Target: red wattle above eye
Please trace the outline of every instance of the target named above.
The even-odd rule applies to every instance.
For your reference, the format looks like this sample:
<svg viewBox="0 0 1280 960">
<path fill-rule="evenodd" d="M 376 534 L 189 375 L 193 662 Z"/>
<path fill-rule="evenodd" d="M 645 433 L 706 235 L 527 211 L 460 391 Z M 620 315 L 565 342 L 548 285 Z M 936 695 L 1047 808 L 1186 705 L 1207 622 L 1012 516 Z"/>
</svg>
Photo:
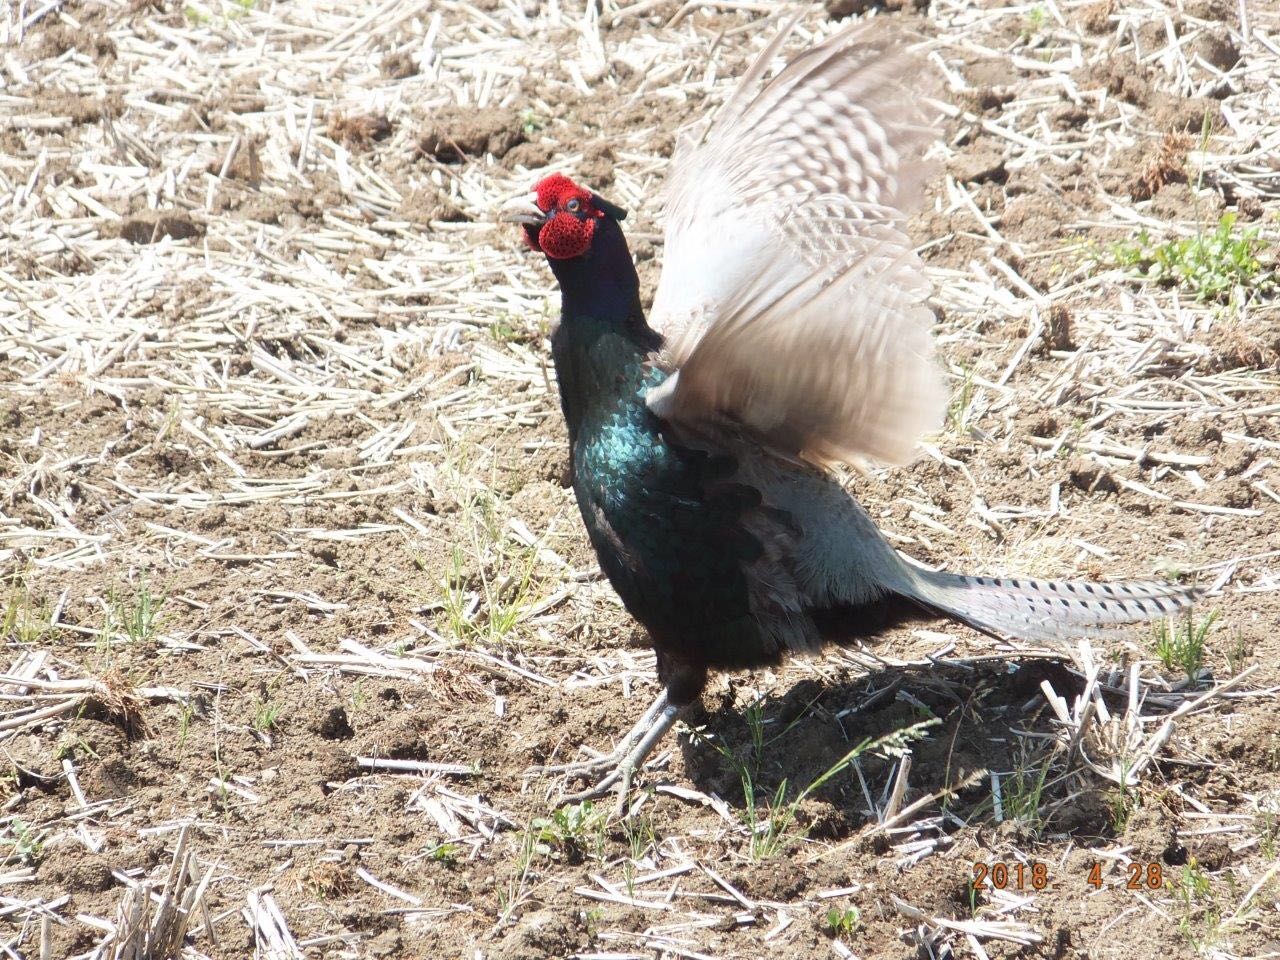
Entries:
<svg viewBox="0 0 1280 960">
<path fill-rule="evenodd" d="M 579 256 L 586 252 L 591 242 L 595 227 L 595 219 L 583 221 L 570 214 L 560 213 L 547 222 L 541 229 L 538 236 L 538 243 L 544 253 L 549 257 L 557 259 L 566 259 Z"/>
</svg>

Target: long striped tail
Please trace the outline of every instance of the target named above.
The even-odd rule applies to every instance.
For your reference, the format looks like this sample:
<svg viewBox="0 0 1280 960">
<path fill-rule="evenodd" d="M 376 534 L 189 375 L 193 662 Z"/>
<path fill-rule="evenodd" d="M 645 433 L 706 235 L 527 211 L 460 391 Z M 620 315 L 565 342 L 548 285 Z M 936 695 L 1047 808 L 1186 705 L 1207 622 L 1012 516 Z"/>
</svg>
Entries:
<svg viewBox="0 0 1280 960">
<path fill-rule="evenodd" d="M 1199 596 L 1194 588 L 1150 581 L 1093 582 L 957 575 L 912 567 L 909 572 L 910 592 L 915 599 L 981 631 L 998 636 L 1039 642 L 1068 640 L 1076 637 L 1109 633 L 1117 625 L 1158 619 L 1186 608 Z"/>
</svg>

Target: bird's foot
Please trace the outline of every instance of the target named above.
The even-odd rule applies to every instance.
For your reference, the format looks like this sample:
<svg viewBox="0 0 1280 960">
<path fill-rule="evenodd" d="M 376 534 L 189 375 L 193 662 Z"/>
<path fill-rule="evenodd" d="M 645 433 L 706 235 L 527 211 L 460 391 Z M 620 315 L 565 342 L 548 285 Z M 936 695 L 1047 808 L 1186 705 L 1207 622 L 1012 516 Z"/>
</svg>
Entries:
<svg viewBox="0 0 1280 960">
<path fill-rule="evenodd" d="M 630 731 L 618 743 L 610 753 L 582 761 L 530 768 L 527 774 L 563 774 L 573 777 L 584 778 L 603 774 L 593 787 L 564 797 L 564 803 L 579 803 L 604 796 L 615 789 L 619 797 L 614 815 L 620 815 L 630 790 L 635 771 L 640 768 L 657 743 L 674 724 L 679 714 L 679 708 L 671 705 L 664 690 Z"/>
<path fill-rule="evenodd" d="M 618 741 L 608 754 L 597 754 L 585 760 L 530 767 L 525 776 L 554 775 L 562 774 L 584 778 L 610 770 L 620 764 L 630 751 L 645 735 L 668 704 L 667 691 L 663 689 L 627 734 Z"/>
<path fill-rule="evenodd" d="M 595 785 L 587 789 L 564 797 L 563 803 L 575 804 L 605 796 L 611 792 L 616 792 L 617 796 L 613 812 L 614 817 L 621 817 L 624 812 L 636 769 L 640 768 L 657 743 L 674 724 L 679 714 L 679 707 L 666 705 L 637 742 L 631 748 Z"/>
</svg>

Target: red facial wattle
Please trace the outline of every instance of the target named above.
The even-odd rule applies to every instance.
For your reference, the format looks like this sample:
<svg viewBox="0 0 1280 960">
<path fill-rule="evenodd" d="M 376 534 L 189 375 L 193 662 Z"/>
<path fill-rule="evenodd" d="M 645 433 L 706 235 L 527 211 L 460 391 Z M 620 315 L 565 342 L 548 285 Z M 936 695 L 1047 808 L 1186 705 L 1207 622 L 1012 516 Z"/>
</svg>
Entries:
<svg viewBox="0 0 1280 960">
<path fill-rule="evenodd" d="M 530 246 L 540 250 L 552 259 L 567 259 L 583 255 L 590 248 L 597 221 L 606 215 L 594 206 L 592 194 L 561 174 L 552 174 L 538 183 L 535 189 L 538 208 L 553 215 L 539 228 L 530 227 L 526 232 L 526 239 Z"/>
<path fill-rule="evenodd" d="M 580 219 L 572 213 L 561 212 L 552 217 L 538 232 L 538 245 L 547 256 L 556 259 L 566 259 L 580 256 L 585 253 L 590 246 L 596 223 L 594 218 Z"/>
</svg>

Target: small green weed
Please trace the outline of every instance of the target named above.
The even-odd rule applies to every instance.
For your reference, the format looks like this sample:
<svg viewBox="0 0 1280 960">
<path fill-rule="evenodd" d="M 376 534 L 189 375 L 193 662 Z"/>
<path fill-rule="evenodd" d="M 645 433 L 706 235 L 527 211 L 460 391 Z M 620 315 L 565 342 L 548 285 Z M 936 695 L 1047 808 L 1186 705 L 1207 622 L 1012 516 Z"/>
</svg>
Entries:
<svg viewBox="0 0 1280 960">
<path fill-rule="evenodd" d="M 974 369 L 959 363 L 960 375 L 960 383 L 949 403 L 947 413 L 947 424 L 950 430 L 956 433 L 963 433 L 967 427 L 975 394 Z"/>
<path fill-rule="evenodd" d="M 531 333 L 528 327 L 519 319 L 504 311 L 498 314 L 491 322 L 489 328 L 489 333 L 492 339 L 499 343 L 528 343 L 531 339 Z"/>
<path fill-rule="evenodd" d="M 275 730 L 281 718 L 283 707 L 275 702 L 259 702 L 252 720 L 252 726 L 258 733 L 265 734 Z"/>
<path fill-rule="evenodd" d="M 1263 267 L 1258 255 L 1268 246 L 1258 227 L 1236 228 L 1236 213 L 1223 213 L 1216 227 L 1210 232 L 1197 231 L 1194 236 L 1156 243 L 1144 229 L 1134 240 L 1113 244 L 1110 251 L 1113 262 L 1147 280 L 1178 286 L 1192 292 L 1200 302 L 1241 302 L 1250 294 L 1264 292 L 1275 286 L 1274 273 Z"/>
<path fill-rule="evenodd" d="M 501 909 L 498 923 L 504 923 L 522 904 L 527 894 L 527 886 L 531 872 L 535 852 L 537 828 L 532 820 L 524 829 L 517 852 L 515 868 L 504 889 L 498 891 L 498 898 Z"/>
<path fill-rule="evenodd" d="M 32 826 L 19 818 L 14 816 L 7 824 L 9 837 L 0 838 L 0 844 L 7 846 L 9 851 L 4 859 L 6 864 L 16 861 L 29 863 L 39 859 L 43 848 L 43 836 L 38 834 Z"/>
<path fill-rule="evenodd" d="M 650 850 L 657 846 L 656 831 L 651 811 L 646 810 L 643 814 L 623 819 L 621 824 L 623 832 L 628 844 L 629 853 L 631 860 L 636 861 L 642 860 Z"/>
<path fill-rule="evenodd" d="M 179 725 L 178 748 L 184 747 L 190 733 L 191 723 L 195 715 L 195 709 L 189 704 L 184 703 L 179 706 Z"/>
<path fill-rule="evenodd" d="M 426 852 L 426 856 L 433 861 L 451 866 L 457 862 L 459 855 L 459 849 L 457 844 L 450 842 L 445 842 L 435 846 Z"/>
<path fill-rule="evenodd" d="M 1135 792 L 1124 786 L 1118 786 L 1107 794 L 1106 799 L 1114 832 L 1118 835 L 1123 834 L 1127 827 L 1128 823 L 1138 806 L 1137 796 Z"/>
<path fill-rule="evenodd" d="M 1204 662 L 1207 636 L 1218 616 L 1216 609 L 1197 621 L 1190 612 L 1180 621 L 1163 620 L 1155 627 L 1154 653 L 1166 670 L 1181 670 L 1190 681 L 1198 680 Z"/>
<path fill-rule="evenodd" d="M 1221 912 L 1212 893 L 1210 877 L 1192 857 L 1190 862 L 1182 867 L 1181 873 L 1173 885 L 1175 899 L 1181 910 L 1178 925 L 1179 932 L 1186 940 L 1198 949 L 1204 949 L 1216 942 L 1221 921 Z"/>
<path fill-rule="evenodd" d="M 520 118 L 521 128 L 525 135 L 530 137 L 545 128 L 546 124 L 545 120 L 530 107 L 521 112 Z"/>
<path fill-rule="evenodd" d="M 860 927 L 860 914 L 856 907 L 851 906 L 843 910 L 833 907 L 828 910 L 825 918 L 827 930 L 831 936 L 848 938 Z"/>
<path fill-rule="evenodd" d="M 527 895 L 527 887 L 536 857 L 572 862 L 578 860 L 589 845 L 597 859 L 602 855 L 608 814 L 606 810 L 597 810 L 589 800 L 582 803 L 563 806 L 554 811 L 550 816 L 531 819 L 523 833 L 517 855 L 515 868 L 504 890 L 499 891 L 498 897 L 501 908 L 499 922 L 503 923 L 520 907 Z"/>
<path fill-rule="evenodd" d="M 620 824 L 628 845 L 629 856 L 622 863 L 624 886 L 629 896 L 635 896 L 634 882 L 637 864 L 645 858 L 651 849 L 656 849 L 657 843 L 656 832 L 651 811 L 646 810 L 643 814 L 624 818 Z"/>
<path fill-rule="evenodd" d="M 1044 819 L 1041 812 L 1042 801 L 1052 757 L 1048 755 L 1038 767 L 1028 762 L 1025 755 L 1002 783 L 1003 808 L 1006 819 L 1027 825 L 1036 830 L 1043 825 Z"/>
<path fill-rule="evenodd" d="M 461 642 L 502 647 L 515 638 L 520 624 L 537 601 L 536 552 L 511 542 L 503 533 L 498 522 L 492 495 L 486 493 L 474 497 L 464 505 L 464 514 L 471 528 L 468 540 L 454 545 L 450 557 L 450 567 L 444 583 L 441 604 L 450 632 Z"/>
<path fill-rule="evenodd" d="M 599 856 L 604 844 L 604 831 L 608 817 L 606 809 L 597 809 L 590 800 L 557 808 L 549 817 L 534 818 L 531 822 L 534 837 L 533 852 L 541 856 L 557 859 L 574 859 L 590 847 L 592 853 Z"/>
<path fill-rule="evenodd" d="M 969 912 L 970 916 L 976 918 L 980 907 L 979 900 L 979 888 L 972 877 L 968 877 L 966 881 L 967 900 L 969 908 Z"/>
<path fill-rule="evenodd" d="M 166 599 L 166 594 L 152 591 L 144 573 L 131 591 L 126 592 L 115 586 L 109 588 L 107 596 L 107 614 L 102 633 L 104 643 L 109 646 L 118 635 L 122 635 L 131 643 L 138 643 L 152 638 L 160 618 L 160 610 Z"/>
<path fill-rule="evenodd" d="M 1106 801 L 1109 808 L 1113 829 L 1116 835 L 1123 834 L 1133 814 L 1138 809 L 1140 797 L 1137 791 L 1127 786 L 1130 764 L 1127 758 L 1122 757 L 1119 762 L 1120 783 L 1106 795 Z"/>
<path fill-rule="evenodd" d="M 1273 809 L 1261 809 L 1255 816 L 1255 825 L 1258 835 L 1260 850 L 1268 861 L 1274 862 L 1280 854 L 1280 812 Z"/>
<path fill-rule="evenodd" d="M 372 701 L 372 697 L 365 685 L 363 678 L 356 680 L 352 687 L 351 698 L 353 711 L 357 712 Z"/>
<path fill-rule="evenodd" d="M 1044 6 L 1037 6 L 1025 15 L 1021 32 L 1022 39 L 1026 41 L 1035 37 L 1043 30 L 1047 22 L 1048 14 Z"/>
<path fill-rule="evenodd" d="M 86 758 L 101 761 L 101 757 L 90 742 L 81 734 L 68 730 L 59 740 L 54 749 L 54 755 L 56 760 Z"/>
<path fill-rule="evenodd" d="M 1225 654 L 1229 672 L 1233 675 L 1238 675 L 1247 667 L 1253 655 L 1253 645 L 1244 639 L 1239 633 L 1235 632 Z"/>
</svg>

